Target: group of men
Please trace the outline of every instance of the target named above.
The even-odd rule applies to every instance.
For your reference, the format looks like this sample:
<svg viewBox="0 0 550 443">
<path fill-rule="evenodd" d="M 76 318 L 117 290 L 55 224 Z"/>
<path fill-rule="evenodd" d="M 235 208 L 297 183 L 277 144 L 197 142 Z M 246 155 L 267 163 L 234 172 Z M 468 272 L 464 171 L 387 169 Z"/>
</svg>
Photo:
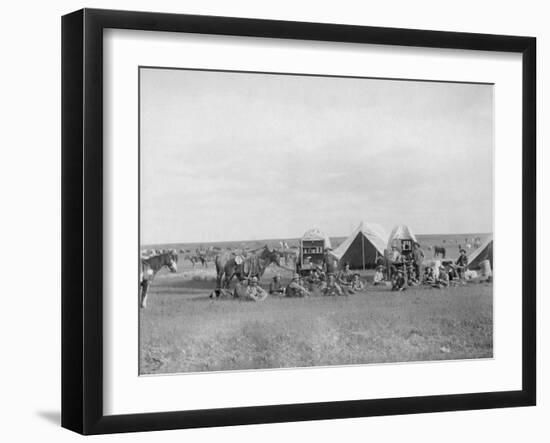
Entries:
<svg viewBox="0 0 550 443">
<path fill-rule="evenodd" d="M 364 284 L 359 278 L 359 274 L 351 273 L 347 264 L 343 269 L 336 274 L 332 272 L 325 273 L 320 266 L 314 268 L 308 276 L 302 277 L 298 274 L 294 274 L 284 293 L 288 297 L 306 297 L 310 295 L 319 295 L 336 296 L 352 294 L 365 288 Z"/>
<path fill-rule="evenodd" d="M 424 254 L 419 244 L 415 242 L 411 253 L 407 255 L 400 254 L 397 248 L 393 247 L 388 265 L 389 282 L 391 280 L 392 290 L 397 291 L 402 291 L 411 286 L 426 285 L 441 289 L 458 284 L 466 278 L 469 271 L 467 270 L 468 260 L 465 249 L 460 249 L 460 254 L 455 263 L 450 262 L 443 266 L 438 262 L 431 266 L 424 266 Z M 381 270 L 377 269 L 377 274 L 375 274 L 375 282 L 380 279 Z"/>
<path fill-rule="evenodd" d="M 468 261 L 465 250 L 461 249 L 460 254 L 456 261 L 442 265 L 438 262 L 434 265 L 426 266 L 423 252 L 419 244 L 414 242 L 410 253 L 402 254 L 394 245 L 387 256 L 383 258 L 376 268 L 373 280 L 373 286 L 390 283 L 393 291 L 402 291 L 412 286 L 427 285 L 441 289 L 458 284 L 469 278 Z M 358 273 L 351 272 L 347 262 L 338 273 L 324 273 L 322 266 L 314 266 L 308 276 L 300 276 L 297 272 L 293 275 L 288 285 L 284 286 L 279 275 L 274 276 L 267 291 L 260 286 L 257 277 L 241 280 L 234 291 L 234 296 L 245 300 L 260 301 L 264 300 L 270 295 L 274 295 L 290 297 L 307 297 L 311 295 L 340 296 L 352 294 L 364 290 L 365 286 Z"/>
<path fill-rule="evenodd" d="M 303 277 L 296 273 L 294 273 L 288 285 L 284 286 L 279 275 L 275 275 L 267 291 L 260 286 L 257 277 L 245 278 L 240 281 L 236 286 L 233 292 L 233 296 L 242 300 L 257 301 L 263 301 L 270 295 L 293 297 L 307 297 L 313 295 L 336 296 L 341 296 L 353 294 L 364 289 L 365 285 L 360 279 L 359 274 L 350 272 L 349 265 L 346 264 L 342 270 L 336 274 L 331 272 L 325 273 L 321 267 L 314 267 L 308 276 Z"/>
<path fill-rule="evenodd" d="M 256 302 L 265 300 L 268 296 L 267 291 L 260 286 L 259 283 L 258 277 L 254 276 L 249 279 L 247 278 L 242 279 L 236 286 L 234 290 L 233 296 L 240 299 L 252 301 L 256 301 Z"/>
<path fill-rule="evenodd" d="M 345 265 L 343 269 L 336 274 L 331 272 L 325 273 L 321 267 L 316 267 L 305 277 L 301 277 L 299 274 L 295 273 L 287 287 L 276 293 L 290 297 L 306 297 L 312 295 L 335 296 L 341 296 L 355 293 L 364 289 L 364 284 L 360 279 L 358 274 L 351 273 L 349 269 L 349 265 Z M 270 293 L 275 288 L 280 280 L 280 276 L 275 276 L 273 281 L 270 286 Z"/>
</svg>

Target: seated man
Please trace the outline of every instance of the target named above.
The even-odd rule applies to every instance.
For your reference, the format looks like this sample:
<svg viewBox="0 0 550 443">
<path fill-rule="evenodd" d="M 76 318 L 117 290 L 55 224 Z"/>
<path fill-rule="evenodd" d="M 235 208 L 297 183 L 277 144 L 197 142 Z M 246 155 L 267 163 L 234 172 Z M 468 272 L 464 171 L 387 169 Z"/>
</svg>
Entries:
<svg viewBox="0 0 550 443">
<path fill-rule="evenodd" d="M 280 276 L 278 274 L 273 277 L 273 281 L 270 283 L 269 290 L 269 294 L 272 295 L 284 295 L 286 289 L 282 286 Z"/>
<path fill-rule="evenodd" d="M 315 268 L 314 268 L 309 275 L 306 280 L 310 288 L 310 290 L 315 286 L 319 284 L 321 280 L 320 279 L 319 273 L 317 269 Z"/>
<path fill-rule="evenodd" d="M 360 280 L 360 276 L 358 273 L 354 273 L 356 274 L 353 274 L 353 278 L 351 282 L 351 289 L 354 291 L 361 291 L 365 289 L 365 284 Z"/>
<path fill-rule="evenodd" d="M 435 279 L 433 267 L 429 266 L 425 268 L 425 271 L 423 281 L 424 284 L 428 284 L 431 285 L 435 283 Z"/>
<path fill-rule="evenodd" d="M 441 266 L 439 269 L 439 274 L 435 282 L 436 283 L 431 286 L 441 289 L 446 288 L 449 286 L 449 276 L 445 267 Z"/>
<path fill-rule="evenodd" d="M 378 266 L 377 267 L 374 276 L 373 283 L 375 286 L 378 285 L 382 284 L 384 280 L 384 266 L 380 265 Z"/>
<path fill-rule="evenodd" d="M 246 277 L 242 278 L 241 278 L 237 284 L 234 289 L 233 296 L 236 298 L 243 298 L 243 299 L 247 297 L 248 280 Z"/>
<path fill-rule="evenodd" d="M 255 276 L 250 279 L 249 285 L 246 290 L 246 299 L 253 301 L 262 301 L 266 299 L 268 295 L 266 291 L 258 285 L 258 278 Z"/>
<path fill-rule="evenodd" d="M 319 280 L 322 282 L 326 281 L 326 275 L 324 271 L 322 266 L 318 264 L 315 269 L 316 269 Z"/>
<path fill-rule="evenodd" d="M 459 284 L 458 279 L 459 281 L 460 277 L 457 267 L 454 264 L 450 264 L 446 269 L 449 278 L 449 282 L 453 284 L 453 285 L 457 285 Z"/>
<path fill-rule="evenodd" d="M 300 278 L 299 274 L 294 274 L 290 282 L 287 287 L 285 292 L 287 297 L 305 297 L 310 295 L 309 291 L 302 285 L 300 283 Z"/>
<path fill-rule="evenodd" d="M 351 294 L 355 292 L 354 291 L 351 286 L 352 286 L 353 275 L 350 270 L 349 264 L 346 263 L 343 268 L 336 277 L 337 282 L 342 288 L 346 292 Z"/>
<path fill-rule="evenodd" d="M 328 296 L 338 296 L 345 295 L 342 289 L 338 283 L 337 282 L 334 274 L 332 273 L 328 273 L 327 276 L 327 281 L 326 285 L 323 290 L 323 295 Z"/>
<path fill-rule="evenodd" d="M 411 286 L 415 286 L 419 284 L 419 280 L 418 280 L 415 267 L 412 264 L 408 266 L 407 271 L 407 277 L 408 285 Z"/>
<path fill-rule="evenodd" d="M 406 290 L 406 280 L 403 269 L 398 269 L 392 281 L 392 291 L 402 291 Z"/>
</svg>

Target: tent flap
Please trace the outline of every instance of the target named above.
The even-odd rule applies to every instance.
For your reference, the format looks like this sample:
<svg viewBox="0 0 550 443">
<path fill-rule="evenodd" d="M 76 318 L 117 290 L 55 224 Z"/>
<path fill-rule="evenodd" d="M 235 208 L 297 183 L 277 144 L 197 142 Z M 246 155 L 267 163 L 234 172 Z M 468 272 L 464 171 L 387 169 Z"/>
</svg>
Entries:
<svg viewBox="0 0 550 443">
<path fill-rule="evenodd" d="M 479 267 L 481 262 L 486 259 L 490 260 L 491 268 L 493 267 L 493 236 L 489 235 L 487 239 L 481 244 L 481 246 L 468 255 L 468 269 L 475 269 Z"/>
</svg>

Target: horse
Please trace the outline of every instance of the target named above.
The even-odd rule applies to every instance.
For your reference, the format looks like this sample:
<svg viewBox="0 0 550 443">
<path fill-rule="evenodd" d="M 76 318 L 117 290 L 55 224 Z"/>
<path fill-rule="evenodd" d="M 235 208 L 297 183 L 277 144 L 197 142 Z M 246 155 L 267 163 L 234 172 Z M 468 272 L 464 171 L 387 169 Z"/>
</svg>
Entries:
<svg viewBox="0 0 550 443">
<path fill-rule="evenodd" d="M 140 287 L 140 302 L 141 308 L 146 308 L 147 292 L 149 287 L 156 274 L 164 267 L 167 267 L 173 273 L 177 272 L 177 266 L 178 256 L 176 252 L 173 250 L 146 258 L 141 258 Z"/>
<path fill-rule="evenodd" d="M 205 256 L 201 255 L 196 255 L 194 256 L 190 256 L 189 259 L 194 267 L 196 266 L 194 265 L 200 262 L 203 267 L 207 267 L 207 259 Z"/>
<path fill-rule="evenodd" d="M 215 291 L 217 298 L 220 294 L 220 291 L 227 288 L 235 275 L 239 278 L 245 275 L 249 277 L 255 276 L 261 278 L 266 269 L 272 262 L 281 268 L 280 255 L 278 251 L 270 249 L 266 246 L 258 250 L 252 251 L 244 258 L 233 253 L 225 252 L 216 255 L 215 260 L 217 275 L 217 286 Z"/>
<path fill-rule="evenodd" d="M 434 246 L 433 248 L 434 252 L 433 257 L 440 256 L 444 259 L 446 255 L 446 248 L 441 246 Z"/>
</svg>

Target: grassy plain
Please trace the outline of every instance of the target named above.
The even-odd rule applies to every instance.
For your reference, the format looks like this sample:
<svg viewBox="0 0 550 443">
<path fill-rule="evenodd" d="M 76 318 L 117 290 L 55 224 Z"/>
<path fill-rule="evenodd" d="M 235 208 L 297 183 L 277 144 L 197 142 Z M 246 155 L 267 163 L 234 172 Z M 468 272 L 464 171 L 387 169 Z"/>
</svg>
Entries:
<svg viewBox="0 0 550 443">
<path fill-rule="evenodd" d="M 431 288 L 413 288 L 401 293 L 391 292 L 389 288 L 368 286 L 366 291 L 345 297 L 311 297 L 303 299 L 272 297 L 261 303 L 248 302 L 231 299 L 210 299 L 209 295 L 215 286 L 215 271 L 211 263 L 208 268 L 194 267 L 187 261 L 180 263 L 176 274 L 161 271 L 151 286 L 148 307 L 140 311 L 140 373 L 145 374 L 361 364 L 454 359 L 489 358 L 493 353 L 493 306 L 492 283 L 471 283 L 442 290 Z M 285 284 L 291 273 L 271 265 L 261 280 L 265 288 L 275 272 L 281 274 Z M 370 271 L 361 271 L 363 279 L 370 280 Z"/>
</svg>

